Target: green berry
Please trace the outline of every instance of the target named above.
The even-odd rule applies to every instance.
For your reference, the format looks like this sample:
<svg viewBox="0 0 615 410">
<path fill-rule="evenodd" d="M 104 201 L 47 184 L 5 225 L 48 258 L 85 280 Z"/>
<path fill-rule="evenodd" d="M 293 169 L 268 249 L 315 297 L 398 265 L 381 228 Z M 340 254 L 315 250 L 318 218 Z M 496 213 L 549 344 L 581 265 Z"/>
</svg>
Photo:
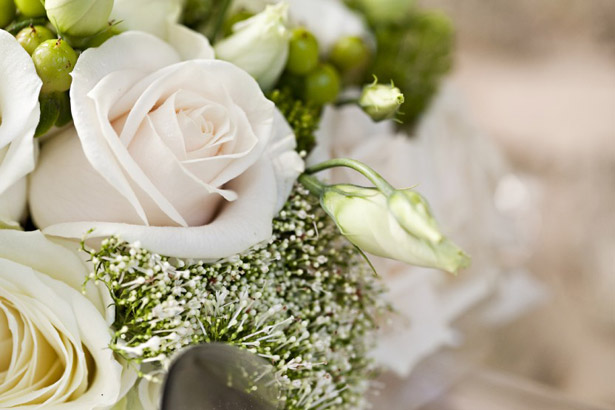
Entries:
<svg viewBox="0 0 615 410">
<path fill-rule="evenodd" d="M 72 79 L 70 75 L 77 60 L 77 54 L 66 41 L 60 39 L 56 40 L 48 40 L 40 44 L 36 49 L 32 55 L 32 59 L 35 65 L 37 72 L 43 83 L 41 91 L 42 93 L 67 91 L 70 87 Z"/>
<path fill-rule="evenodd" d="M 26 17 L 38 17 L 45 16 L 46 12 L 45 8 L 43 4 L 40 0 L 14 0 L 15 4 L 22 15 Z"/>
<path fill-rule="evenodd" d="M 332 102 L 336 100 L 340 90 L 340 76 L 334 67 L 328 64 L 321 64 L 305 78 L 305 94 L 306 100 L 318 105 L 323 105 Z"/>
<path fill-rule="evenodd" d="M 13 0 L 0 0 L 0 27 L 4 27 L 11 23 L 15 17 L 16 13 L 16 9 Z"/>
<path fill-rule="evenodd" d="M 370 56 L 370 52 L 364 41 L 360 37 L 354 36 L 348 36 L 340 39 L 335 43 L 330 54 L 330 62 L 343 72 L 347 72 L 355 69 L 359 69 L 367 65 Z"/>
<path fill-rule="evenodd" d="M 318 64 L 319 51 L 317 41 L 313 34 L 308 31 L 304 28 L 296 28 L 292 33 L 289 45 L 289 53 L 286 68 L 290 73 L 297 75 L 305 75 L 315 69 Z"/>
<path fill-rule="evenodd" d="M 34 51 L 42 42 L 56 38 L 53 32 L 47 28 L 43 26 L 38 25 L 24 28 L 15 36 L 17 40 L 27 52 L 31 55 Z"/>
</svg>

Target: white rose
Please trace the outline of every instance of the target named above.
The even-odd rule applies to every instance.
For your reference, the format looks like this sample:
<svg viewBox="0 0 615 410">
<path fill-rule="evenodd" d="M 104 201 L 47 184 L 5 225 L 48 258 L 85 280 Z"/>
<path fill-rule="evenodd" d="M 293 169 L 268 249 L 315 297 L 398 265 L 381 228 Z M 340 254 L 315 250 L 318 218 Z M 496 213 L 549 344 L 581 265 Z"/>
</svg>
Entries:
<svg viewBox="0 0 615 410">
<path fill-rule="evenodd" d="M 496 257 L 499 250 L 507 245 L 497 233 L 512 231 L 492 204 L 496 182 L 505 174 L 500 157 L 470 124 L 453 90 L 447 84 L 424 117 L 415 136 L 396 134 L 393 121 L 375 123 L 358 106 L 350 106 L 340 109 L 326 108 L 318 136 L 318 145 L 310 161 L 320 161 L 333 157 L 349 157 L 365 163 L 376 170 L 395 187 L 413 186 L 427 198 L 443 232 L 472 256 L 472 266 L 456 278 L 443 273 L 379 258 L 370 258 L 390 290 L 388 296 L 402 316 L 395 318 L 391 326 L 386 326 L 375 355 L 379 362 L 401 374 L 408 374 L 417 363 L 443 346 L 455 344 L 458 340 L 452 322 L 493 291 L 502 269 Z M 333 182 L 366 185 L 365 179 L 355 172 L 337 167 L 327 177 Z M 475 218 L 480 214 L 480 224 Z"/>
<path fill-rule="evenodd" d="M 35 161 L 36 147 L 33 136 L 39 120 L 39 109 L 38 96 L 42 83 L 37 74 L 33 63 L 30 57 L 13 36 L 4 30 L 0 30 L 0 48 L 2 55 L 0 62 L 0 226 L 8 225 L 12 226 L 24 216 L 26 201 L 26 182 L 24 177 L 34 169 Z"/>
<path fill-rule="evenodd" d="M 80 290 L 89 270 L 76 253 L 46 238 L 39 232 L 24 232 L 0 229 L 0 408 L 40 408 L 61 410 L 108 409 L 121 397 L 122 366 L 117 362 L 108 346 L 111 340 L 109 324 L 113 313 L 106 308 L 110 301 L 108 293 L 90 283 L 84 296 Z"/>
<path fill-rule="evenodd" d="M 157 38 L 144 33 L 132 32 L 116 36 L 98 48 L 88 50 L 82 54 L 73 72 L 71 99 L 75 127 L 42 146 L 40 163 L 31 180 L 31 209 L 35 222 L 51 235 L 77 238 L 93 227 L 95 236 L 119 235 L 129 241 L 139 240 L 145 248 L 160 254 L 189 258 L 216 259 L 233 255 L 269 238 L 272 230 L 272 218 L 285 202 L 294 181 L 302 169 L 303 163 L 294 151 L 295 141 L 291 130 L 270 101 L 265 98 L 255 80 L 244 71 L 229 63 L 217 60 L 182 61 L 175 50 Z"/>
</svg>

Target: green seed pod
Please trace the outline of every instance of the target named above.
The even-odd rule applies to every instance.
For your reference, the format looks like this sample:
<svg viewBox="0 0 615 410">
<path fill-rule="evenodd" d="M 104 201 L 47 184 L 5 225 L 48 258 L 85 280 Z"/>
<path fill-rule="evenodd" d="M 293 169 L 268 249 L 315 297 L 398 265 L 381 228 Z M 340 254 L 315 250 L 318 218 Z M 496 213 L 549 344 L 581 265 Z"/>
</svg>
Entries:
<svg viewBox="0 0 615 410">
<path fill-rule="evenodd" d="M 45 16 L 45 7 L 40 0 L 14 0 L 15 4 L 20 12 L 23 16 L 32 18 L 37 17 Z"/>
<path fill-rule="evenodd" d="M 54 32 L 43 26 L 37 25 L 24 28 L 16 35 L 16 39 L 27 52 L 31 55 L 40 44 L 45 41 L 50 40 L 55 38 Z"/>
<path fill-rule="evenodd" d="M 56 40 L 48 40 L 40 44 L 35 50 L 32 57 L 36 70 L 43 83 L 41 90 L 42 93 L 57 92 L 62 92 L 67 91 L 70 87 L 72 79 L 70 75 L 77 60 L 77 54 L 66 41 L 60 39 Z"/>
<path fill-rule="evenodd" d="M 11 23 L 15 17 L 16 13 L 16 9 L 15 4 L 13 0 L 0 0 L 0 27 L 4 27 Z"/>
</svg>

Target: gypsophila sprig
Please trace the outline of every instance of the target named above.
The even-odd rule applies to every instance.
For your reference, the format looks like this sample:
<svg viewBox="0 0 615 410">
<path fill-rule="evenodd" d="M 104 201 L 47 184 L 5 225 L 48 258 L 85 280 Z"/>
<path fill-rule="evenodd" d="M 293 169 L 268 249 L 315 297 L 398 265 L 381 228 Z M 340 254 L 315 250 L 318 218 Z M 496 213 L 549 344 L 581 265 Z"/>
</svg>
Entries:
<svg viewBox="0 0 615 410">
<path fill-rule="evenodd" d="M 269 243 L 253 248 L 245 254 L 213 264 L 168 258 L 148 252 L 137 243 L 127 243 L 114 236 L 103 241 L 100 251 L 88 250 L 95 269 L 89 278 L 104 282 L 109 289 L 116 305 L 115 340 L 111 348 L 131 362 L 163 370 L 175 352 L 188 345 L 212 342 L 222 342 L 244 348 L 270 361 L 275 368 L 286 409 L 359 409 L 365 406 L 364 397 L 374 367 L 366 354 L 372 343 L 375 329 L 373 318 L 384 307 L 379 300 L 382 289 L 355 249 L 339 234 L 334 224 L 302 187 L 298 186 L 273 224 L 274 235 Z"/>
</svg>

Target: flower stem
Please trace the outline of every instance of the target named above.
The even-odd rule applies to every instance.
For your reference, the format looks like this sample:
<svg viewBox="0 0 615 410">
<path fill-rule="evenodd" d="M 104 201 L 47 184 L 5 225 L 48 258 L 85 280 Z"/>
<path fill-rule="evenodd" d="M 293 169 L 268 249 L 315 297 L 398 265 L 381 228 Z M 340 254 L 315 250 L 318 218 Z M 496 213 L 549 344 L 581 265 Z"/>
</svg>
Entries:
<svg viewBox="0 0 615 410">
<path fill-rule="evenodd" d="M 391 195 L 396 189 L 388 183 L 383 177 L 371 168 L 360 162 L 355 160 L 344 158 L 339 158 L 326 161 L 315 165 L 306 169 L 306 174 L 313 174 L 328 169 L 336 167 L 345 167 L 350 168 L 362 174 L 368 179 L 387 197 Z"/>
<path fill-rule="evenodd" d="M 321 183 L 318 179 L 312 176 L 305 174 L 299 175 L 298 181 L 314 195 L 320 197 L 324 191 L 325 185 Z"/>
<path fill-rule="evenodd" d="M 232 0 L 223 0 L 214 25 L 213 33 L 211 38 L 215 40 L 223 26 L 228 10 L 231 4 Z"/>
</svg>

